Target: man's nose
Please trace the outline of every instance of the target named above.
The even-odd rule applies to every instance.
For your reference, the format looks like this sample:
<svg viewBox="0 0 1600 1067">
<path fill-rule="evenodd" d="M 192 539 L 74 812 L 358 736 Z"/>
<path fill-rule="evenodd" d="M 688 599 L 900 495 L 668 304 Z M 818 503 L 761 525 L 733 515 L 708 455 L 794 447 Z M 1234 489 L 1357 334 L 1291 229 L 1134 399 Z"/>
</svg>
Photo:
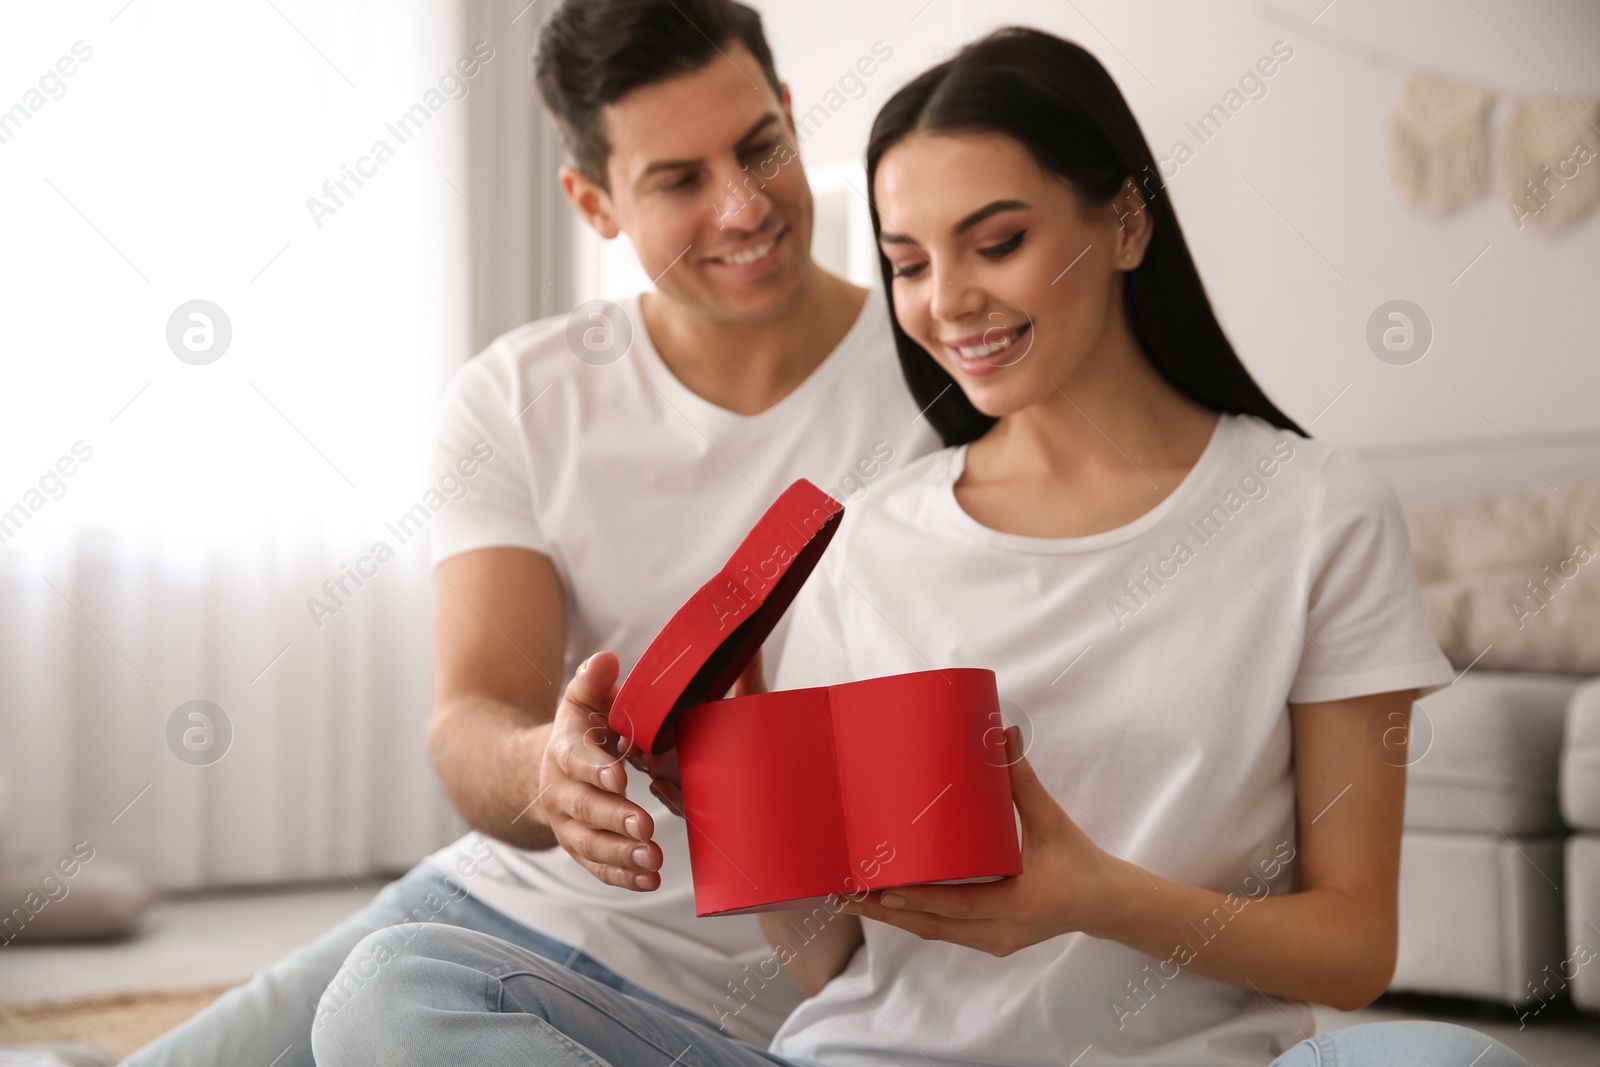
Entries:
<svg viewBox="0 0 1600 1067">
<path fill-rule="evenodd" d="M 713 212 L 719 229 L 755 232 L 766 227 L 773 208 L 773 201 L 765 190 L 766 182 L 754 169 L 740 166 L 723 170 L 719 175 L 720 182 L 713 204 Z"/>
</svg>

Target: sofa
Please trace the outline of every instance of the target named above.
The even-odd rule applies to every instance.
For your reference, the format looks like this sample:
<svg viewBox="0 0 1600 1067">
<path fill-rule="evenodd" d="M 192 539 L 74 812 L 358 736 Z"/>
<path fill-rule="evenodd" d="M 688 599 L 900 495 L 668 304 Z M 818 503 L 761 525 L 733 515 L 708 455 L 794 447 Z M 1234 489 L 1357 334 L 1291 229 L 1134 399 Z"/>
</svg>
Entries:
<svg viewBox="0 0 1600 1067">
<path fill-rule="evenodd" d="M 1582 684 L 1568 703 L 1560 776 L 1560 809 L 1572 833 L 1565 845 L 1567 955 L 1563 957 L 1562 977 L 1570 981 L 1571 1002 L 1582 1010 L 1600 1013 L 1600 914 L 1600 680 Z"/>
<path fill-rule="evenodd" d="M 1576 482 L 1593 486 L 1600 471 L 1600 433 L 1509 442 L 1504 439 L 1364 450 L 1366 461 L 1393 484 L 1406 508 L 1425 599 L 1444 648 L 1459 672 L 1455 683 L 1419 702 L 1413 716 L 1401 872 L 1399 956 L 1390 992 L 1442 995 L 1511 1005 L 1525 1018 L 1568 998 L 1579 1009 L 1600 1012 L 1600 685 L 1591 643 L 1600 639 L 1600 558 L 1558 584 L 1542 567 L 1570 556 L 1573 517 L 1552 518 L 1550 502 Z M 1514 599 L 1545 591 L 1519 611 Z M 1600 551 L 1600 531 L 1585 537 Z"/>
</svg>

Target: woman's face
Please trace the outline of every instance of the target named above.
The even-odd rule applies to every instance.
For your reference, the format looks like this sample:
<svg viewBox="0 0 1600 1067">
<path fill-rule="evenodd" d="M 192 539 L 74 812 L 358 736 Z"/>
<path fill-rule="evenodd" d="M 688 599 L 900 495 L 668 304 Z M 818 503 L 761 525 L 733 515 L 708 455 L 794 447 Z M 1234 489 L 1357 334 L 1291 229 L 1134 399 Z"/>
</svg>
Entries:
<svg viewBox="0 0 1600 1067">
<path fill-rule="evenodd" d="M 1003 417 L 1050 398 L 1083 368 L 1110 326 L 1122 327 L 1120 272 L 1138 266 L 1148 236 L 1149 220 L 1131 191 L 1103 210 L 1085 209 L 1067 182 L 1042 170 L 1018 142 L 1000 133 L 913 134 L 884 153 L 874 178 L 881 225 L 880 247 L 892 266 L 894 307 L 900 324 L 954 379 L 981 413 Z"/>
</svg>

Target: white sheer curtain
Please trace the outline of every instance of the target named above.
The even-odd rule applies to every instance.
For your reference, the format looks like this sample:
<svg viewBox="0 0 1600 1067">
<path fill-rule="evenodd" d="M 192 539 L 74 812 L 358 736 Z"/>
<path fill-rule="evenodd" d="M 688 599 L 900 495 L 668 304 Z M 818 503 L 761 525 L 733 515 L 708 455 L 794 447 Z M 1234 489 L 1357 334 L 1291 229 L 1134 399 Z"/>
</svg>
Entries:
<svg viewBox="0 0 1600 1067">
<path fill-rule="evenodd" d="M 482 0 L 280 0 L 227 4 L 111 0 L 91 5 L 9 4 L 0 14 L 0 68 L 8 72 L 0 114 L 0 508 L 0 859 L 63 853 L 77 840 L 140 866 L 170 887 L 346 876 L 403 868 L 460 830 L 427 765 L 421 738 L 431 687 L 426 532 L 402 540 L 391 527 L 445 472 L 429 469 L 428 428 L 441 386 L 458 364 L 500 330 L 562 306 L 568 231 L 553 199 L 554 144 L 533 103 L 528 56 L 539 7 Z M 223 310 L 232 336 L 211 363 L 180 360 L 167 336 L 175 310 L 198 299 Z M 220 706 L 233 739 L 224 757 L 204 766 L 168 737 L 173 712 L 193 699 Z M 179 333 L 205 322 L 180 315 Z M 358 587 L 345 568 L 369 572 Z"/>
</svg>

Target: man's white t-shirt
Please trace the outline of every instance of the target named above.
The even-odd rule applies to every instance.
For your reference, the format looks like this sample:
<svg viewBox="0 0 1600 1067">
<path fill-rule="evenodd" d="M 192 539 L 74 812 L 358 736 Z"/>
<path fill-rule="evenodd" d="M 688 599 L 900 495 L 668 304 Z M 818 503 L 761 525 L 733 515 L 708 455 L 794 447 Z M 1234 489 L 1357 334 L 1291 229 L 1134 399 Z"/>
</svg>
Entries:
<svg viewBox="0 0 1600 1067">
<path fill-rule="evenodd" d="M 1003 959 L 866 921 L 866 941 L 843 972 L 787 1019 L 771 1048 L 781 1055 L 841 1065 L 988 1063 L 1019 1067 L 1104 1064 L 1265 1065 L 1315 1026 L 1308 1006 L 1198 976 L 1185 967 L 1264 894 L 1290 892 L 1295 868 L 1295 808 L 1289 705 L 1442 685 L 1453 679 L 1422 612 L 1401 512 L 1392 492 L 1351 455 L 1247 417 L 1223 415 L 1204 453 L 1178 488 L 1152 510 L 1124 527 L 1085 537 L 1046 540 L 989 530 L 962 510 L 953 492 L 967 449 L 944 449 L 898 472 L 847 512 L 838 534 L 791 608 L 792 626 L 773 688 L 790 689 L 935 668 L 986 667 L 995 670 L 1003 709 L 1023 726 L 1028 758 L 1068 815 L 1101 847 L 1158 875 L 1236 895 L 1239 906 L 1201 922 L 1184 951 L 1157 958 L 1082 934 L 1060 935 Z"/>
<path fill-rule="evenodd" d="M 467 492 L 432 518 L 432 561 L 491 546 L 519 546 L 550 557 L 567 594 L 567 643 L 561 688 L 582 660 L 598 650 L 613 650 L 627 673 L 661 626 L 718 569 L 755 521 L 788 484 L 803 476 L 847 503 L 872 491 L 884 473 L 932 451 L 940 443 L 908 393 L 896 357 L 884 296 L 873 287 L 850 333 L 805 381 L 771 409 L 749 417 L 712 405 L 681 384 L 652 346 L 636 295 L 618 304 L 632 326 L 631 348 L 615 363 L 591 366 L 568 348 L 566 315 L 532 323 L 504 334 L 457 373 L 444 398 L 436 428 L 436 456 L 443 466 L 493 450 L 466 480 Z M 473 896 L 519 922 L 583 951 L 658 996 L 722 1023 L 735 1036 L 764 1043 L 802 994 L 787 980 L 770 983 L 749 1006 L 729 989 L 770 951 L 754 916 L 696 919 L 685 827 L 651 794 L 645 775 L 629 767 L 628 797 L 651 813 L 665 858 L 660 889 L 644 894 L 602 884 L 561 849 L 525 852 L 473 832 L 430 859 L 465 882 Z M 767 673 L 771 675 L 785 624 L 768 643 Z"/>
</svg>

